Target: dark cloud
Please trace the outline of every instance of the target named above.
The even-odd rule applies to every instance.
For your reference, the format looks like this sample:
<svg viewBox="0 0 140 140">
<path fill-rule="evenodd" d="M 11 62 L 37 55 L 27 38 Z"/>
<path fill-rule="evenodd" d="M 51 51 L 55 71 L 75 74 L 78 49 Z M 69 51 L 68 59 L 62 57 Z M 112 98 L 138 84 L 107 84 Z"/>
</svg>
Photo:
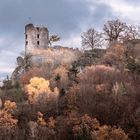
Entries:
<svg viewBox="0 0 140 140">
<path fill-rule="evenodd" d="M 94 3 L 93 4 L 93 9 L 94 9 L 92 13 L 91 11 L 91 14 L 89 18 L 90 20 L 90 24 L 92 25 L 89 25 L 98 29 L 102 29 L 104 23 L 109 20 L 113 18 L 115 18 L 115 16 L 112 12 L 111 8 L 107 5 L 102 3 L 103 4 L 96 2 Z"/>
<path fill-rule="evenodd" d="M 20 54 L 18 53 L 24 49 L 24 28 L 25 24 L 31 22 L 36 25 L 40 25 L 47 26 L 51 33 L 55 33 L 59 34 L 64 41 L 69 39 L 71 36 L 71 34 L 80 35 L 82 31 L 89 27 L 102 28 L 103 23 L 114 16 L 111 12 L 112 12 L 110 7 L 106 4 L 101 3 L 100 4 L 98 0 L 91 0 L 91 2 L 86 0 L 1 0 L 0 2 L 0 55 L 6 55 L 0 61 L 1 62 L 9 63 L 13 66 L 15 66 L 15 63 L 16 57 Z M 29 17 L 31 17 L 31 20 L 29 20 Z M 3 66 L 1 65 L 0 65 L 1 68 Z M 7 51 L 8 53 L 5 52 Z"/>
<path fill-rule="evenodd" d="M 70 2 L 66 0 L 16 0 L 5 0 L 1 2 L 0 3 L 0 27 L 1 33 L 5 34 L 9 33 L 17 35 L 21 34 L 24 30 L 23 31 L 24 26 L 28 21 L 29 23 L 28 17 L 32 17 L 31 21 L 34 23 L 38 25 L 46 25 L 53 32 L 59 32 L 63 35 L 68 35 L 64 33 L 66 32 L 70 32 L 76 28 L 78 28 L 79 22 L 80 21 L 81 21 L 89 15 L 88 7 L 89 6 L 84 3 L 79 1 L 75 2 Z"/>
</svg>

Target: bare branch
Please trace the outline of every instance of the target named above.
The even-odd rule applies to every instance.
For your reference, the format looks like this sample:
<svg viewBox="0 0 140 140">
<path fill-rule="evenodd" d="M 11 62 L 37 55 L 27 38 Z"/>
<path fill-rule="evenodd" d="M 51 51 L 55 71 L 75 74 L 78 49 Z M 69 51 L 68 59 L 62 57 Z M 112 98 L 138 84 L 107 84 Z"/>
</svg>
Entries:
<svg viewBox="0 0 140 140">
<path fill-rule="evenodd" d="M 127 27 L 126 23 L 122 22 L 121 21 L 117 19 L 118 20 L 115 20 L 109 21 L 105 24 L 103 29 L 105 34 L 107 38 L 105 39 L 109 41 L 109 43 L 119 42 L 122 37 L 123 36 L 125 31 L 126 31 Z"/>
<path fill-rule="evenodd" d="M 82 47 L 88 49 L 92 49 L 96 48 L 101 47 L 102 38 L 102 34 L 98 32 L 93 28 L 91 28 L 86 31 L 88 32 L 84 32 L 82 36 L 81 35 L 82 41 Z"/>
</svg>

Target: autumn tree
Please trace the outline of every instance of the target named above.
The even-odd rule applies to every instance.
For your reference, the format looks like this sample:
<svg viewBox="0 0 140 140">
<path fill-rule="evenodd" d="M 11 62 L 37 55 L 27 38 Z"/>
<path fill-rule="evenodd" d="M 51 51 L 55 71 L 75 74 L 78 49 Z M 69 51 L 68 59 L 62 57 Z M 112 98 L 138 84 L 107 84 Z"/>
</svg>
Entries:
<svg viewBox="0 0 140 140">
<path fill-rule="evenodd" d="M 116 66 L 120 69 L 124 67 L 124 63 L 121 63 L 125 61 L 125 53 L 126 51 L 125 46 L 117 44 L 118 45 L 113 45 L 107 49 L 106 53 L 104 54 L 102 58 L 102 62 L 106 65 L 110 65 L 111 66 L 115 65 Z"/>
<path fill-rule="evenodd" d="M 127 28 L 127 27 L 126 23 L 123 22 L 118 19 L 116 20 L 107 21 L 106 25 L 105 23 L 103 29 L 106 36 L 106 40 L 110 41 L 109 42 L 109 43 L 113 43 L 121 41 L 120 40 L 123 36 Z"/>
<path fill-rule="evenodd" d="M 0 139 L 7 140 L 14 139 L 16 138 L 17 130 L 17 126 L 18 120 L 13 117 L 13 113 L 14 111 L 17 107 L 15 102 L 11 102 L 10 100 L 6 100 L 4 104 L 3 103 L 3 107 L 0 111 L 0 133 L 1 131 L 0 135 Z"/>
<path fill-rule="evenodd" d="M 26 72 L 22 74 L 21 75 L 19 80 L 21 85 L 29 84 L 30 83 L 30 79 L 36 76 L 37 77 L 41 77 L 45 78 L 45 76 L 46 76 L 44 71 L 47 69 L 45 69 L 43 72 L 43 68 L 34 67 L 32 68 Z"/>
<path fill-rule="evenodd" d="M 83 33 L 81 37 L 82 39 L 82 47 L 85 49 L 92 49 L 93 51 L 93 49 L 101 47 L 101 44 L 103 40 L 102 39 L 102 34 L 97 31 L 93 28 L 88 29 L 86 32 Z"/>
<path fill-rule="evenodd" d="M 92 118 L 86 114 L 85 115 L 77 119 L 75 119 L 76 123 L 73 122 L 74 125 L 72 131 L 73 129 L 74 139 L 77 140 L 107 140 L 105 139 L 110 140 L 120 140 L 118 139 L 125 140 L 130 140 L 123 130 L 120 128 L 113 127 L 105 125 L 101 126 L 99 122 L 96 118 Z"/>
<path fill-rule="evenodd" d="M 49 38 L 49 46 L 52 47 L 52 43 L 56 42 L 60 40 L 60 36 L 56 35 L 51 35 Z"/>
</svg>

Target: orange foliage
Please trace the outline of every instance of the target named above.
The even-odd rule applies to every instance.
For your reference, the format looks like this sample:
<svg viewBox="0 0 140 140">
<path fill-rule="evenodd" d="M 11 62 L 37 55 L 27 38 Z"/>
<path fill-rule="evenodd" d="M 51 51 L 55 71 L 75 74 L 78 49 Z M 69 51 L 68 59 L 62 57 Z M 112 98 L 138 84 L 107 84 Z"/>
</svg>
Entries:
<svg viewBox="0 0 140 140">
<path fill-rule="evenodd" d="M 119 80 L 120 76 L 118 75 L 120 75 L 119 70 L 115 70 L 115 68 L 104 66 L 106 65 L 98 65 L 96 66 L 87 67 L 78 75 L 80 79 L 80 84 L 81 82 L 82 86 L 86 86 L 88 84 L 92 84 L 90 85 L 96 84 L 101 87 L 103 88 L 105 85 L 102 84 L 109 84 L 106 82 L 111 82 L 115 80 Z"/>
<path fill-rule="evenodd" d="M 113 45 L 115 46 L 111 46 L 103 57 L 103 62 L 106 63 L 108 62 L 112 65 L 120 65 L 122 62 L 123 61 L 125 60 L 125 55 L 126 49 L 124 48 L 127 48 L 121 45 Z"/>
<path fill-rule="evenodd" d="M 37 123 L 42 126 L 46 126 L 46 123 L 44 119 L 43 118 L 43 114 L 40 112 L 38 112 L 37 115 Z"/>
<path fill-rule="evenodd" d="M 41 69 L 40 69 L 36 67 L 35 67 L 31 69 L 25 73 L 20 76 L 20 83 L 24 85 L 27 84 L 29 84 L 31 78 L 32 78 L 36 76 L 41 76 L 42 74 L 41 73 Z"/>
<path fill-rule="evenodd" d="M 9 111 L 17 108 L 16 103 L 14 102 L 9 101 L 11 100 L 6 100 L 4 104 L 4 110 Z"/>
<path fill-rule="evenodd" d="M 129 140 L 128 136 L 124 133 L 124 131 L 120 128 L 111 127 L 106 125 L 101 126 L 96 118 L 93 118 L 89 117 L 86 113 L 85 115 L 79 118 L 80 119 L 76 118 L 79 120 L 79 123 L 77 124 L 72 123 L 74 124 L 72 131 L 73 130 L 74 137 L 75 139 L 84 138 L 93 140 L 97 139 L 95 140 L 107 140 L 105 139 L 112 140 Z"/>
<path fill-rule="evenodd" d="M 119 70 L 116 70 L 116 69 L 112 67 L 108 67 L 103 65 L 98 65 L 96 66 L 86 67 L 82 72 L 78 74 L 79 79 L 78 84 L 70 88 L 69 92 L 70 93 L 66 95 L 67 97 L 68 104 L 67 104 L 70 109 L 75 109 L 80 111 L 78 112 L 87 113 L 91 115 L 95 115 L 98 120 L 99 118 L 99 121 L 105 122 L 109 121 L 110 117 L 110 112 L 112 109 L 113 104 L 114 106 L 113 102 L 117 97 L 115 96 L 114 87 L 116 85 L 116 81 L 120 86 L 120 90 L 118 90 L 118 95 L 120 95 L 119 98 L 123 95 L 125 91 L 121 87 L 121 82 L 123 78 L 123 77 Z"/>
<path fill-rule="evenodd" d="M 77 106 L 76 105 L 78 97 L 77 96 L 77 92 L 78 94 L 80 89 L 79 85 L 74 85 L 74 86 L 70 88 L 69 93 L 71 94 L 67 94 L 66 98 L 68 103 L 67 102 L 67 107 L 71 109 L 77 109 Z"/>
<path fill-rule="evenodd" d="M 57 68 L 53 71 L 53 75 L 51 80 L 53 84 L 57 86 L 57 87 L 61 89 L 62 88 L 67 88 L 69 83 L 68 72 L 68 71 L 65 67 L 61 65 L 61 66 Z M 61 78 L 57 79 L 57 77 L 58 76 Z"/>
<path fill-rule="evenodd" d="M 101 93 L 102 91 L 102 94 L 105 90 L 105 88 L 104 84 L 98 84 L 97 83 L 96 88 L 97 93 Z"/>
<path fill-rule="evenodd" d="M 116 56 L 119 60 L 123 60 L 122 59 L 124 56 L 125 50 L 125 46 L 120 45 L 116 45 L 112 47 L 111 50 L 112 53 L 116 54 Z"/>
<path fill-rule="evenodd" d="M 5 127 L 10 128 L 15 127 L 17 123 L 17 120 L 15 119 L 13 119 L 13 117 L 10 113 L 9 111 L 11 111 L 16 108 L 16 103 L 14 102 L 12 102 L 8 100 L 6 102 L 5 100 L 4 107 L 1 111 L 0 109 L 0 127 L 3 127 L 7 128 Z"/>
<path fill-rule="evenodd" d="M 17 120 L 15 119 L 13 119 L 12 115 L 8 113 L 3 110 L 1 111 L 0 112 L 0 127 L 6 127 L 4 128 L 8 127 L 12 127 L 16 125 L 17 124 Z"/>
</svg>

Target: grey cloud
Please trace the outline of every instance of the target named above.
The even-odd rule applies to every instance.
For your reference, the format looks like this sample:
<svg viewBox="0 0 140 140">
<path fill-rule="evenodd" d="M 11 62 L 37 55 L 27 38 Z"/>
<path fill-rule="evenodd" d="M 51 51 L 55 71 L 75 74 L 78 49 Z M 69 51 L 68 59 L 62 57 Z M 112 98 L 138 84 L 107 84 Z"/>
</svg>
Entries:
<svg viewBox="0 0 140 140">
<path fill-rule="evenodd" d="M 0 3 L 0 35 L 9 34 L 16 37 L 21 37 L 23 38 L 24 29 L 24 25 L 29 22 L 28 17 L 32 17 L 31 22 L 32 22 L 37 25 L 42 25 L 47 26 L 52 33 L 56 33 L 61 35 L 64 39 L 69 37 L 70 33 L 81 31 L 79 24 L 87 24 L 91 25 L 93 21 L 94 26 L 95 25 L 100 26 L 102 21 L 104 20 L 107 15 L 108 18 L 111 14 L 107 5 L 100 4 L 95 0 L 95 8 L 96 10 L 92 14 L 89 8 L 90 4 L 85 1 L 77 0 L 71 2 L 70 0 L 13 0 L 5 0 L 1 2 Z"/>
<path fill-rule="evenodd" d="M 60 34 L 68 36 L 64 33 L 66 32 L 71 32 L 73 29 L 78 28 L 78 24 L 80 20 L 84 17 L 87 17 L 88 13 L 88 5 L 84 5 L 86 4 L 82 2 L 69 2 L 66 0 L 16 0 L 6 0 L 1 2 L 0 3 L 0 27 L 1 33 L 6 33 L 6 34 L 11 32 L 11 34 L 17 35 L 21 34 L 24 30 L 24 26 L 28 21 L 28 17 L 32 17 L 32 22 L 39 25 L 47 25 L 49 29 L 53 32 L 60 32 Z"/>
<path fill-rule="evenodd" d="M 24 49 L 24 26 L 29 22 L 28 17 L 32 17 L 30 22 L 34 23 L 36 25 L 40 25 L 47 26 L 51 33 L 56 33 L 60 35 L 64 40 L 66 39 L 68 40 L 72 33 L 75 34 L 79 34 L 79 37 L 83 29 L 81 28 L 85 26 L 90 27 L 101 28 L 104 22 L 110 18 L 111 18 L 115 17 L 110 8 L 109 6 L 102 3 L 102 4 L 97 0 L 92 0 L 92 5 L 86 1 L 88 0 L 1 0 L 0 3 L 0 39 L 4 38 L 6 43 L 0 44 L 0 54 L 2 54 L 6 56 L 4 58 L 0 60 L 0 62 L 10 63 L 12 66 L 16 66 L 15 65 L 16 56 L 20 54 L 18 53 Z M 7 53 L 3 53 L 3 49 L 5 51 L 12 52 L 15 54 L 13 55 L 11 54 L 7 55 Z M 95 9 L 92 11 L 90 10 L 90 6 L 93 6 Z"/>
<path fill-rule="evenodd" d="M 103 4 L 99 3 L 96 3 L 94 8 L 95 8 L 94 12 L 92 14 L 91 12 L 91 17 L 93 17 L 91 21 L 91 23 L 95 26 L 93 27 L 98 27 L 96 28 L 101 29 L 104 23 L 108 20 L 113 18 L 114 17 L 116 16 L 114 15 L 113 14 L 111 9 L 108 5 L 101 3 Z"/>
</svg>

